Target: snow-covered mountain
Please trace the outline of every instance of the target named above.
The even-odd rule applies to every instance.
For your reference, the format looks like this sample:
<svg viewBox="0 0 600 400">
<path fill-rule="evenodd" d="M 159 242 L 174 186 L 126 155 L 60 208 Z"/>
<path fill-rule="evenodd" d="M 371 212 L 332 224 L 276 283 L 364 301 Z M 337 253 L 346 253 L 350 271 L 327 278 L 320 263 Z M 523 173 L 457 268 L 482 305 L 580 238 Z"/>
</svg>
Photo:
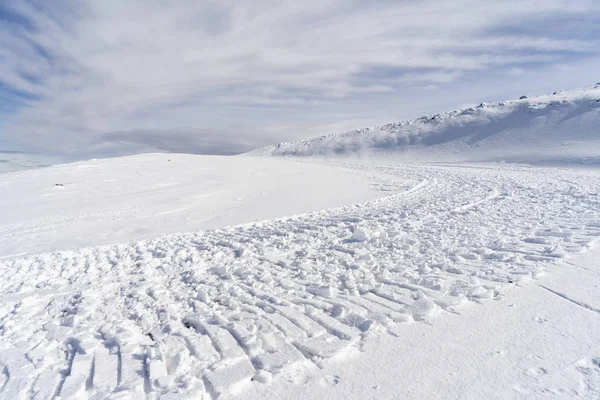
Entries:
<svg viewBox="0 0 600 400">
<path fill-rule="evenodd" d="M 399 154 L 420 158 L 465 159 L 488 159 L 493 158 L 508 159 L 521 156 L 552 157 L 559 155 L 563 157 L 598 156 L 600 147 L 590 145 L 590 141 L 600 143 L 600 83 L 587 88 L 556 92 L 550 95 L 492 103 L 482 103 L 478 106 L 375 127 L 360 129 L 344 133 L 331 134 L 311 139 L 284 143 L 259 149 L 251 153 L 260 155 L 293 156 Z"/>
<path fill-rule="evenodd" d="M 0 399 L 48 399 L 247 400 L 271 398 L 294 400 L 485 398 L 600 400 L 600 264 L 600 168 L 536 167 L 496 163 L 406 163 L 384 157 L 368 160 L 146 154 L 112 159 L 94 160 L 0 175 Z M 587 151 L 599 166 L 599 87 L 549 96 L 494 104 L 372 129 L 266 149 L 266 154 L 363 154 L 371 151 L 410 154 L 397 149 L 413 149 L 421 159 L 433 155 L 445 160 L 453 154 L 529 152 L 564 155 L 569 150 Z"/>
</svg>

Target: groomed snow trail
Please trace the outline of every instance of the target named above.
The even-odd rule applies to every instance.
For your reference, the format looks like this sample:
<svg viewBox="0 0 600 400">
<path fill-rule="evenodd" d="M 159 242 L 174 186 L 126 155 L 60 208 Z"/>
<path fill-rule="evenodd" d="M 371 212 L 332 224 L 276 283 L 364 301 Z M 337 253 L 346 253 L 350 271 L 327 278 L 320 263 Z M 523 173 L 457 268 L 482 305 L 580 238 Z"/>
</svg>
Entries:
<svg viewBox="0 0 600 400">
<path fill-rule="evenodd" d="M 342 166 L 364 173 L 386 174 L 398 193 L 372 202 L 228 229 L 167 236 L 130 244 L 40 255 L 0 261 L 0 398 L 22 399 L 119 398 L 221 398 L 243 393 L 245 384 L 269 384 L 273 378 L 301 383 L 315 375 L 327 360 L 357 353 L 369 335 L 402 335 L 402 325 L 413 321 L 435 324 L 436 313 L 455 312 L 463 303 L 501 299 L 504 288 L 531 280 L 568 254 L 582 251 L 600 236 L 600 170 L 461 165 L 383 165 L 346 163 Z"/>
</svg>

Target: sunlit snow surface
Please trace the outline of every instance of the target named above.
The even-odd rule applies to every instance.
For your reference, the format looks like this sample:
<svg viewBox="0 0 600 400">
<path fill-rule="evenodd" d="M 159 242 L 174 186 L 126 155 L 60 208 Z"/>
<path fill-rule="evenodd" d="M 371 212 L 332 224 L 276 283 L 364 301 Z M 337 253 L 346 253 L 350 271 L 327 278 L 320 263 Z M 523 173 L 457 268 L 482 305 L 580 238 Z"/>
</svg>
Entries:
<svg viewBox="0 0 600 400">
<path fill-rule="evenodd" d="M 265 148 L 249 155 L 351 155 L 354 159 L 318 158 L 211 157 L 158 154 L 92 161 L 0 175 L 0 399 L 193 399 L 258 398 L 297 399 L 490 398 L 600 399 L 600 272 L 598 247 L 592 247 L 600 238 L 600 88 L 593 87 L 544 97 L 481 106 L 376 128 Z M 487 163 L 460 163 L 456 160 L 483 161 Z M 518 161 L 529 165 L 497 162 Z"/>
<path fill-rule="evenodd" d="M 158 203 L 153 216 L 186 206 L 189 197 L 218 192 L 214 182 L 191 187 L 193 166 L 182 173 L 188 183 L 168 187 L 182 180 L 175 173 L 156 172 L 157 157 L 162 157 L 160 169 L 175 168 L 177 157 L 150 156 L 147 170 L 130 166 L 144 157 L 124 159 L 120 172 L 107 167 L 103 175 L 97 162 L 57 167 L 55 180 L 46 180 L 43 191 L 35 171 L 4 175 L 2 221 L 9 220 L 11 213 L 22 213 L 36 223 L 3 225 L 12 255 L 0 261 L 0 398 L 243 398 L 264 385 L 302 385 L 321 378 L 327 385 L 336 385 L 338 377 L 322 376 L 330 363 L 347 363 L 349 367 L 369 358 L 369 344 L 384 337 L 401 337 L 406 326 L 434 324 L 444 316 L 479 303 L 501 301 L 515 286 L 528 286 L 548 269 L 560 266 L 564 259 L 585 250 L 600 236 L 600 170 L 485 164 L 393 164 L 383 162 L 322 161 L 320 166 L 284 160 L 276 164 L 277 173 L 286 177 L 279 187 L 297 183 L 305 189 L 293 193 L 297 209 L 285 209 L 286 214 L 298 214 L 303 203 L 320 196 L 332 202 L 338 193 L 347 193 L 342 207 L 222 229 L 185 233 L 104 247 L 93 247 L 17 258 L 20 237 L 23 240 L 23 251 L 33 251 L 44 241 L 61 238 L 58 243 L 78 242 L 68 215 L 105 221 L 95 232 L 104 241 L 107 226 L 136 235 L 135 227 L 141 226 L 128 202 L 146 204 L 153 197 Z M 355 194 L 372 197 L 368 201 L 353 198 L 341 182 L 337 189 L 303 181 L 302 168 L 317 168 L 323 183 L 327 177 L 356 177 Z M 224 160 L 218 176 L 224 182 L 232 182 L 230 190 L 258 197 L 266 188 L 254 189 L 243 186 L 254 178 L 239 179 L 239 169 L 227 168 Z M 124 197 L 98 189 L 126 176 L 137 194 L 120 205 L 120 213 L 102 213 Z M 591 349 L 581 371 L 589 371 L 584 399 L 598 396 L 596 355 Z M 246 172 L 255 171 L 266 160 L 243 157 Z M 598 312 L 589 301 L 585 312 L 596 318 Z M 77 175 L 81 168 L 90 168 L 90 175 Z M 56 224 L 54 236 L 45 232 Z M 177 230 L 188 230 L 192 225 L 177 226 Z M 132 225 L 125 231 L 120 220 Z M 92 210 L 77 209 L 92 203 Z M 514 393 L 527 399 L 527 391 Z M 86 183 L 71 177 L 86 177 Z"/>
<path fill-rule="evenodd" d="M 199 156 L 178 154 L 148 154 L 136 156 L 88 161 L 0 175 L 0 258 L 5 257 L 146 239 L 166 234 L 218 228 L 318 210 L 371 199 L 381 196 L 381 181 L 339 169 L 334 170 L 319 165 L 272 159 L 252 159 L 244 157 Z"/>
</svg>

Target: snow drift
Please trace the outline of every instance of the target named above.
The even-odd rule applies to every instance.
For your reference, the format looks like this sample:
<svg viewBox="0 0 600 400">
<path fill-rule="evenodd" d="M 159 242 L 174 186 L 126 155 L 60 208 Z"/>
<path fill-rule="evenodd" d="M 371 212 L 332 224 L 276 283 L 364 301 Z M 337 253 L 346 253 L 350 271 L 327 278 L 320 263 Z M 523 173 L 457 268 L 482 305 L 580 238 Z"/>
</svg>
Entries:
<svg viewBox="0 0 600 400">
<path fill-rule="evenodd" d="M 305 140 L 284 143 L 259 149 L 251 153 L 257 155 L 300 156 L 393 154 L 414 155 L 421 159 L 429 157 L 447 159 L 487 159 L 496 158 L 507 159 L 527 155 L 529 159 L 564 157 L 591 157 L 597 161 L 600 138 L 600 83 L 588 88 L 556 92 L 550 95 L 493 103 L 482 103 L 478 106 L 375 127 L 362 129 Z M 590 147 L 590 142 L 594 142 L 595 146 Z"/>
</svg>

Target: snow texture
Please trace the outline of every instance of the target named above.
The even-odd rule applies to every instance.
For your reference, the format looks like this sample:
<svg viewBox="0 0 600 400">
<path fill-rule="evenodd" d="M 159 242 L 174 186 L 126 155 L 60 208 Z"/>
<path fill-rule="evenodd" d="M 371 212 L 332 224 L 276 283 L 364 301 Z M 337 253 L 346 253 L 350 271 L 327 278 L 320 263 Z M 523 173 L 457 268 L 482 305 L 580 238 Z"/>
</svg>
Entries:
<svg viewBox="0 0 600 400">
<path fill-rule="evenodd" d="M 456 313 L 469 304 L 483 304 L 502 299 L 517 286 L 529 286 L 557 263 L 588 248 L 600 237 L 600 170 L 588 169 L 465 164 L 423 165 L 328 161 L 358 176 L 377 176 L 389 185 L 388 196 L 341 207 L 230 228 L 178 234 L 128 243 L 0 259 L 0 399 L 82 399 L 185 399 L 241 398 L 264 385 L 312 383 L 332 363 L 348 365 L 372 353 L 368 344 L 386 337 L 401 337 L 409 325 L 436 325 L 439 318 Z M 598 398 L 598 354 L 574 361 L 573 374 L 586 385 L 580 398 Z M 553 287 L 537 288 L 551 298 L 597 316 L 593 302 Z M 336 386 L 341 380 L 336 375 L 323 377 L 323 386 Z M 545 373 L 537 366 L 529 372 L 533 377 Z M 303 198 L 320 194 L 306 191 Z"/>
<path fill-rule="evenodd" d="M 600 329 L 600 316 L 541 287 L 541 285 L 557 290 L 579 303 L 600 305 L 600 295 L 598 291 L 600 247 L 596 245 L 591 251 L 575 256 L 568 261 L 559 261 L 546 276 L 541 277 L 532 284 L 504 289 L 502 300 L 486 302 L 485 306 L 470 302 L 460 308 L 460 314 L 443 312 L 435 320 L 434 324 L 403 324 L 400 337 L 388 335 L 372 335 L 364 340 L 360 356 L 353 360 L 331 360 L 317 375 L 301 386 L 278 379 L 268 385 L 254 385 L 242 396 L 246 400 L 272 398 L 284 400 L 357 399 L 581 399 L 599 399 L 600 368 L 599 364 L 600 344 L 597 333 Z"/>
<path fill-rule="evenodd" d="M 0 175 L 0 399 L 120 399 L 335 398 L 571 398 L 594 399 L 600 398 L 600 314 L 598 249 L 585 254 L 600 238 L 600 184 L 599 155 L 600 85 L 585 89 L 480 106 L 391 125 L 261 149 L 253 155 L 321 155 L 408 154 L 445 163 L 399 163 L 393 158 L 296 160 L 252 157 L 209 157 L 174 155 L 147 155 L 73 164 Z M 526 161 L 560 166 L 529 166 L 501 163 L 451 163 L 451 159 Z"/>
</svg>

